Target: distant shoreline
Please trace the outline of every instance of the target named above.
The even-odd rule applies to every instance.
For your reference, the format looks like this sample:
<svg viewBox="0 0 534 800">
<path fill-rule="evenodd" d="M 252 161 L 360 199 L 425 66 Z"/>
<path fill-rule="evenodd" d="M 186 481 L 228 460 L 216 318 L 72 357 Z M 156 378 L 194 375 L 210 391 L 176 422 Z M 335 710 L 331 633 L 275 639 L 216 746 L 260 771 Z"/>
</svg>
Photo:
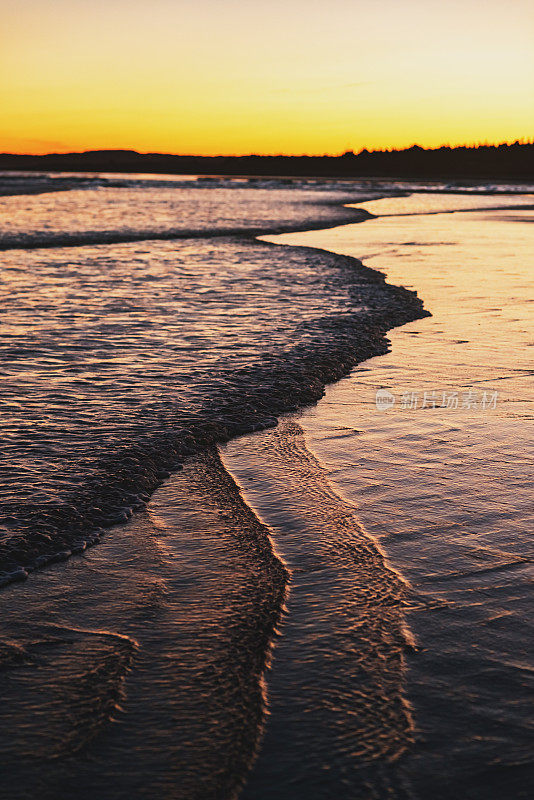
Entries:
<svg viewBox="0 0 534 800">
<path fill-rule="evenodd" d="M 339 156 L 278 156 L 274 155 L 218 156 L 201 156 L 142 153 L 131 150 L 101 150 L 59 154 L 31 155 L 0 153 L 0 171 L 108 172 L 123 173 L 253 176 L 278 178 L 283 177 L 305 178 L 419 180 L 504 180 L 522 182 L 534 180 L 534 144 L 515 143 L 491 146 L 425 149 L 415 146 L 404 150 L 348 152 Z"/>
</svg>

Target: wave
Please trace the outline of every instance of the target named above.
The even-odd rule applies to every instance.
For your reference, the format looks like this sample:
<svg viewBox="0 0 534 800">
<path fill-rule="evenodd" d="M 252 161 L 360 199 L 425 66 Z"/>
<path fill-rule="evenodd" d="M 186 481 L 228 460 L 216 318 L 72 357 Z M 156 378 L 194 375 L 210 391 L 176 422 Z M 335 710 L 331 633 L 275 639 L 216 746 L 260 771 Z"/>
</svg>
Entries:
<svg viewBox="0 0 534 800">
<path fill-rule="evenodd" d="M 398 180 L 383 178 L 364 178 L 360 179 L 251 176 L 229 176 L 128 173 L 97 173 L 14 171 L 0 171 L 0 195 L 41 193 L 81 189 L 138 188 L 187 188 L 193 185 L 197 187 L 233 188 L 246 187 L 257 189 L 278 189 L 289 188 L 293 190 L 311 189 L 326 192 L 335 191 L 354 194 L 354 192 L 407 193 L 413 192 L 438 194 L 445 193 L 484 195 L 524 194 L 534 192 L 534 186 L 531 182 L 481 181 Z"/>
<path fill-rule="evenodd" d="M 316 249 L 280 246 L 253 239 L 256 234 L 325 227 L 367 218 L 366 212 L 341 206 L 348 198 L 330 193 L 218 188 L 214 190 L 116 190 L 58 193 L 25 201 L 9 197 L 9 208 L 17 209 L 16 234 L 4 233 L 0 248 L 22 247 L 4 255 L 5 287 L 11 298 L 4 311 L 5 335 L 0 347 L 4 381 L 0 393 L 0 415 L 6 445 L 0 458 L 3 516 L 0 521 L 0 585 L 24 579 L 33 571 L 96 544 L 107 528 L 127 521 L 135 511 L 143 508 L 154 489 L 190 456 L 215 443 L 276 424 L 279 415 L 320 399 L 326 384 L 338 380 L 361 361 L 387 351 L 386 330 L 427 314 L 415 292 L 386 284 L 383 274 L 363 266 L 358 260 Z M 184 217 L 181 227 L 169 226 L 170 211 L 175 218 L 177 205 Z M 138 225 L 152 214 L 158 219 L 156 229 Z M 89 230 L 89 221 L 104 218 L 103 230 Z M 46 235 L 31 227 L 37 218 L 49 229 Z M 130 219 L 130 228 L 116 229 L 115 220 Z"/>
<path fill-rule="evenodd" d="M 368 211 L 346 207 L 348 203 L 380 196 L 370 190 L 363 194 L 339 190 L 341 187 L 293 187 L 282 182 L 274 186 L 234 183 L 223 181 L 212 184 L 205 180 L 180 183 L 129 182 L 98 188 L 90 183 L 82 189 L 41 193 L 31 197 L 10 196 L 0 199 L 0 250 L 76 247 L 146 241 L 237 235 L 253 236 L 329 227 L 369 218 Z"/>
<path fill-rule="evenodd" d="M 0 544 L 0 566 L 4 571 L 2 583 L 23 579 L 33 570 L 82 550 L 99 541 L 103 529 L 128 520 L 134 511 L 143 507 L 149 496 L 169 473 L 180 466 L 187 457 L 211 444 L 245 433 L 275 425 L 280 414 L 317 401 L 322 395 L 325 386 L 347 374 L 360 361 L 387 352 L 388 344 L 385 333 L 390 328 L 427 315 L 416 293 L 386 284 L 382 274 L 366 268 L 355 259 L 332 255 L 306 248 L 283 248 L 288 258 L 296 249 L 299 257 L 328 259 L 328 263 L 337 267 L 337 280 L 343 280 L 353 303 L 352 310 L 299 323 L 299 343 L 267 356 L 258 363 L 240 367 L 224 375 L 219 384 L 211 386 L 193 413 L 174 410 L 156 426 L 145 419 L 143 427 L 114 441 L 107 451 L 103 448 L 85 476 L 77 475 L 78 486 L 71 486 L 62 498 L 33 502 L 5 503 L 5 533 Z M 270 250 L 273 255 L 280 247 L 258 243 L 256 247 Z M 96 447 L 89 430 L 85 448 Z"/>
<path fill-rule="evenodd" d="M 119 230 L 66 233 L 62 232 L 46 234 L 39 233 L 28 235 L 4 235 L 0 237 L 0 251 L 17 250 L 33 250 L 59 248 L 81 247 L 151 241 L 168 241 L 198 238 L 205 239 L 245 235 L 252 238 L 259 236 L 296 232 L 302 229 L 302 222 L 293 223 L 275 223 L 269 227 L 248 226 L 220 227 L 214 230 L 187 227 L 181 228 L 173 228 L 163 231 L 151 229 L 130 231 Z M 371 214 L 363 210 L 346 209 L 346 214 L 341 209 L 330 221 L 330 225 L 325 225 L 325 220 L 309 221 L 306 225 L 306 230 L 322 229 L 372 218 Z"/>
</svg>

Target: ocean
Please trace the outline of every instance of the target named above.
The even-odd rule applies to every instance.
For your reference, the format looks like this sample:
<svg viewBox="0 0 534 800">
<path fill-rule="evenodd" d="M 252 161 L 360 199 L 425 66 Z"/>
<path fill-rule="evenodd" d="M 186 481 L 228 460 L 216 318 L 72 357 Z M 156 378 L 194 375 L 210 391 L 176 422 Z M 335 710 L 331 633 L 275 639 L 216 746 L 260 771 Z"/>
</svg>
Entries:
<svg viewBox="0 0 534 800">
<path fill-rule="evenodd" d="M 528 701 L 530 635 L 528 493 L 532 313 L 528 304 L 533 198 L 524 187 L 154 176 L 10 175 L 0 179 L 0 236 L 4 300 L 2 314 L 2 527 L 0 535 L 3 691 L 1 742 L 5 797 L 86 797 L 332 797 L 392 798 L 464 797 L 528 797 L 532 786 Z M 389 408 L 377 406 L 377 390 L 388 394 Z"/>
</svg>

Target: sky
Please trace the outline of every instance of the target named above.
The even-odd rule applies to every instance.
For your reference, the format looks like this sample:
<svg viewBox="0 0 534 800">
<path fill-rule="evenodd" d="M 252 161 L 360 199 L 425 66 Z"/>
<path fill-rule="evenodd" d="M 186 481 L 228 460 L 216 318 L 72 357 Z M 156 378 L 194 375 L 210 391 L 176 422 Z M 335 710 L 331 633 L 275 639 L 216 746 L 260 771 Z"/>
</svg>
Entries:
<svg viewBox="0 0 534 800">
<path fill-rule="evenodd" d="M 0 49 L 0 151 L 37 153 L 109 148 L 189 154 L 304 153 L 317 154 L 379 148 L 510 141 L 534 136 L 534 3 L 530 0 L 316 0 L 50 0 L 0 0 L 3 20 Z"/>
</svg>

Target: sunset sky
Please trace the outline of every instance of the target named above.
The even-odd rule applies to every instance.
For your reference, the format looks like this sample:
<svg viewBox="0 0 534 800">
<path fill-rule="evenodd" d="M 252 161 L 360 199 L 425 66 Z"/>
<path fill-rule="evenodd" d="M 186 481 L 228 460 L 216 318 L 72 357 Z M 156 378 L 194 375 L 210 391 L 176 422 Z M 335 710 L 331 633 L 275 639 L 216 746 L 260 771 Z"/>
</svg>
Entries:
<svg viewBox="0 0 534 800">
<path fill-rule="evenodd" d="M 532 137 L 534 128 L 534 4 L 529 0 L 293 0 L 10 0 L 4 0 L 0 92 L 1 113 L 0 150 L 32 153 L 107 148 L 198 154 L 289 153 L 338 153 L 350 149 L 438 145 L 444 143 L 500 142 Z"/>
</svg>

